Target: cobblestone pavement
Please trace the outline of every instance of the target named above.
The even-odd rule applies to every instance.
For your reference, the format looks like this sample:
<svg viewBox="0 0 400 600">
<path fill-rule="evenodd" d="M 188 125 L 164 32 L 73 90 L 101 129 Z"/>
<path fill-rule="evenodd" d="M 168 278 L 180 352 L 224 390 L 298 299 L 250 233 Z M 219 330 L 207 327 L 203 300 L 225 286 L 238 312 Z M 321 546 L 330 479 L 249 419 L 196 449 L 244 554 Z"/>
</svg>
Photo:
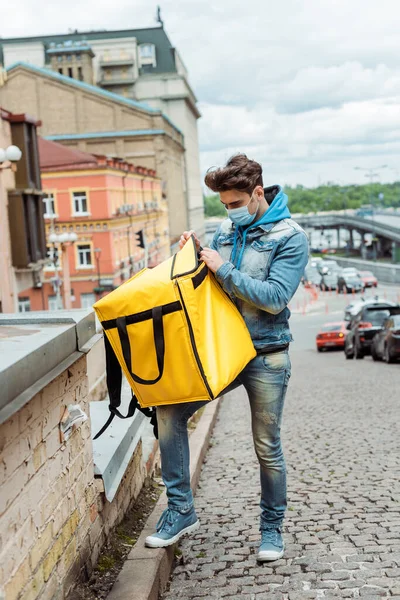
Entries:
<svg viewBox="0 0 400 600">
<path fill-rule="evenodd" d="M 273 563 L 258 564 L 255 557 L 258 545 L 259 485 L 258 463 L 252 445 L 249 408 L 243 388 L 232 393 L 223 402 L 196 496 L 196 507 L 202 527 L 194 534 L 181 540 L 182 555 L 172 575 L 170 589 L 163 596 L 163 600 L 218 598 L 233 600 L 305 600 L 311 598 L 400 598 L 400 365 L 374 364 L 370 358 L 359 361 L 345 361 L 342 352 L 318 354 L 313 350 L 292 351 L 292 376 L 285 407 L 283 430 L 284 447 L 288 470 L 288 509 L 284 527 L 286 550 L 284 558 Z"/>
</svg>

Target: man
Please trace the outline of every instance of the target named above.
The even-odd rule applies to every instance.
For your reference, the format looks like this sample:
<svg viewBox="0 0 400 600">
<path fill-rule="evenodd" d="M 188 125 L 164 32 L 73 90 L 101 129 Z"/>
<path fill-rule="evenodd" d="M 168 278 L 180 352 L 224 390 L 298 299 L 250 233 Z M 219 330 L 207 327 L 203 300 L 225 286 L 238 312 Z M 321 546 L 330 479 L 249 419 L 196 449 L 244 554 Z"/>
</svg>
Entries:
<svg viewBox="0 0 400 600">
<path fill-rule="evenodd" d="M 217 231 L 209 248 L 201 249 L 200 241 L 195 237 L 200 256 L 235 303 L 246 323 L 258 354 L 245 368 L 229 390 L 243 384 L 247 392 L 251 408 L 253 440 L 260 467 L 261 493 L 261 511 L 260 520 L 261 542 L 257 557 L 258 561 L 272 561 L 283 557 L 282 524 L 286 507 L 286 469 L 281 443 L 280 434 L 283 406 L 291 370 L 288 348 L 292 339 L 288 323 L 290 312 L 287 306 L 298 287 L 308 260 L 308 242 L 304 231 L 292 220 L 287 206 L 288 198 L 278 185 L 263 189 L 262 169 L 260 164 L 240 154 L 231 158 L 225 167 L 209 171 L 204 179 L 208 187 L 219 194 L 228 216 Z M 168 506 L 158 522 L 155 534 L 145 538 L 148 547 L 163 547 L 175 543 L 181 536 L 198 528 L 199 523 L 194 509 L 190 481 L 187 421 L 206 402 L 189 402 L 181 404 L 157 407 L 162 473 L 168 496 Z M 180 242 L 182 248 L 194 231 L 183 232 Z"/>
</svg>

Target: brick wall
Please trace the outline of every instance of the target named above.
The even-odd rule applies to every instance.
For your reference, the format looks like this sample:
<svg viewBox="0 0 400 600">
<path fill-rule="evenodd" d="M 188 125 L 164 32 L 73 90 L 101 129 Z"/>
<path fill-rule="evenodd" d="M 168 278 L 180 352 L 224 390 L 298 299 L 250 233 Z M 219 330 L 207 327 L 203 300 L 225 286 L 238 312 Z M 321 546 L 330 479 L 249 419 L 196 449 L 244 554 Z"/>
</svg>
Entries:
<svg viewBox="0 0 400 600">
<path fill-rule="evenodd" d="M 123 517 L 125 512 L 142 487 L 146 472 L 142 464 L 141 444 L 137 448 L 116 496 L 111 504 L 106 501 L 101 487 L 102 481 L 94 479 L 94 472 L 89 420 L 82 424 L 65 443 L 60 443 L 59 428 L 60 418 L 66 405 L 77 402 L 89 416 L 89 395 L 88 361 L 89 354 L 83 356 L 35 396 L 23 408 L 0 427 L 0 591 L 6 600 L 59 600 L 64 598 L 75 581 L 81 576 L 89 575 L 109 532 Z"/>
</svg>

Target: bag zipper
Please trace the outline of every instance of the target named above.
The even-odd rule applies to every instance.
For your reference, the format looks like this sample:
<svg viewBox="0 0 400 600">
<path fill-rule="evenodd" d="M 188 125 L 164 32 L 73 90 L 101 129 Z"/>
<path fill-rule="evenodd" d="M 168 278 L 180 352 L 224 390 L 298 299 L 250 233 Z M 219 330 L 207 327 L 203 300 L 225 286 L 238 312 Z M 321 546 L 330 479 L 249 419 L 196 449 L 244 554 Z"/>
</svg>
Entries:
<svg viewBox="0 0 400 600">
<path fill-rule="evenodd" d="M 180 289 L 179 284 L 177 280 L 175 280 L 175 284 L 178 290 L 180 297 L 182 306 L 187 320 L 189 331 L 190 339 L 195 358 L 202 377 L 204 383 L 209 394 L 211 400 L 213 400 L 214 396 L 208 383 L 206 375 L 204 371 L 196 345 L 193 329 L 183 297 L 182 293 Z"/>
</svg>

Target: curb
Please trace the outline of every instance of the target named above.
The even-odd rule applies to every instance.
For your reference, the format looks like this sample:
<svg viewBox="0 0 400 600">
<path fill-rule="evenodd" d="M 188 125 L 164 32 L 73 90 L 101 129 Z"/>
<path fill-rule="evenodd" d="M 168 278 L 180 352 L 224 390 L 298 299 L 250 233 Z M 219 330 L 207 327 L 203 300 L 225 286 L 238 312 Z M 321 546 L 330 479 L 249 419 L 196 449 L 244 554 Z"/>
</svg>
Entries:
<svg viewBox="0 0 400 600">
<path fill-rule="evenodd" d="M 143 530 L 134 547 L 129 554 L 106 600 L 157 600 L 167 585 L 174 561 L 174 550 L 177 544 L 165 548 L 153 549 L 144 547 L 145 538 L 154 532 L 157 521 L 168 504 L 165 490 L 161 495 Z M 208 449 L 210 439 L 217 417 L 221 399 L 208 403 L 189 440 L 191 460 L 190 465 L 191 484 L 192 490 L 196 490 L 200 476 L 204 458 Z"/>
</svg>

